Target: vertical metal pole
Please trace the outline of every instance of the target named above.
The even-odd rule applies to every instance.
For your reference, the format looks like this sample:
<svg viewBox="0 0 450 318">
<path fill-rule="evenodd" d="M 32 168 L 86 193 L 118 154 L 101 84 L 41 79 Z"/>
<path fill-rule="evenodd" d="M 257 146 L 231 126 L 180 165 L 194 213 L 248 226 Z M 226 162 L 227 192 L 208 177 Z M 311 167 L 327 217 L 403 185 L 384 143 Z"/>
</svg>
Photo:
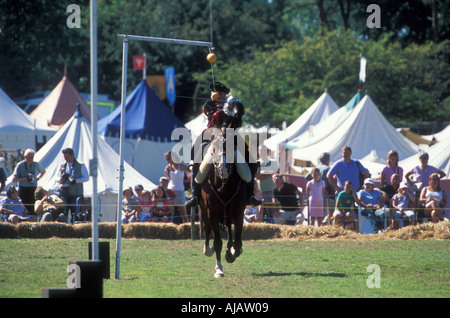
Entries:
<svg viewBox="0 0 450 318">
<path fill-rule="evenodd" d="M 143 75 L 143 79 L 146 79 L 146 69 L 147 65 L 146 60 L 146 55 L 144 52 L 144 64 Z"/>
<path fill-rule="evenodd" d="M 91 57 L 90 61 L 91 75 L 91 122 L 92 144 L 93 157 L 90 163 L 90 173 L 93 182 L 92 197 L 92 260 L 99 260 L 98 231 L 98 224 L 99 212 L 98 203 L 97 182 L 98 170 L 97 172 L 98 165 L 97 142 L 98 142 L 97 123 L 97 88 L 98 90 L 97 81 L 98 80 L 97 73 L 97 0 L 91 0 L 91 18 L 90 16 L 91 24 Z"/>
<path fill-rule="evenodd" d="M 121 239 L 121 219 L 123 183 L 124 171 L 124 159 L 123 148 L 125 129 L 126 102 L 127 86 L 127 66 L 128 44 L 128 40 L 126 36 L 123 39 L 123 55 L 122 76 L 121 111 L 120 139 L 119 164 L 119 185 L 117 218 L 117 227 L 116 250 L 116 267 L 115 278 L 120 280 L 120 261 Z"/>
</svg>

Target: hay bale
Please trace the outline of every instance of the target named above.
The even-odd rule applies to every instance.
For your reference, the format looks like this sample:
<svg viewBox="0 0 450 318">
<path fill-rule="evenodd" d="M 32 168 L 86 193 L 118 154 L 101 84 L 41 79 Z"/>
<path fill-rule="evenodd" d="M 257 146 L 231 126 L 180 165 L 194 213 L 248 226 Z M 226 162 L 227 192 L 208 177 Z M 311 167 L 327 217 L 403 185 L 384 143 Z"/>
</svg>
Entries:
<svg viewBox="0 0 450 318">
<path fill-rule="evenodd" d="M 177 239 L 178 233 L 176 225 L 169 223 L 137 223 L 124 224 L 123 231 L 124 237 L 129 238 L 136 238 L 159 239 Z"/>
<path fill-rule="evenodd" d="M 98 232 L 99 238 L 112 239 L 116 239 L 116 234 L 117 224 L 114 222 L 99 222 L 98 225 Z M 74 230 L 75 232 L 76 238 L 92 238 L 92 223 L 79 223 L 73 225 Z"/>
<path fill-rule="evenodd" d="M 77 238 L 90 238 L 92 235 L 92 231 L 91 224 L 89 223 L 79 223 L 73 225 L 74 233 L 74 237 Z"/>
<path fill-rule="evenodd" d="M 390 238 L 397 239 L 407 240 L 412 239 L 450 239 L 450 222 L 440 222 L 438 223 L 425 223 L 419 224 L 415 226 L 406 226 L 397 230 L 390 230 L 386 232 L 386 236 Z"/>
<path fill-rule="evenodd" d="M 9 239 L 18 238 L 19 236 L 16 230 L 16 226 L 12 225 L 14 224 L 3 222 L 1 222 L 0 225 L 0 239 Z"/>
<path fill-rule="evenodd" d="M 177 226 L 177 238 L 180 239 L 192 239 L 191 227 L 191 223 L 183 223 Z M 198 223 L 194 223 L 194 239 L 197 238 L 197 240 L 200 236 L 200 223 L 196 222 Z"/>
<path fill-rule="evenodd" d="M 281 238 L 281 226 L 277 225 L 265 223 L 253 223 L 251 224 L 244 224 L 243 228 L 242 239 L 245 240 L 253 240 L 270 239 Z"/>
<path fill-rule="evenodd" d="M 26 222 L 22 223 L 19 223 L 16 227 L 19 238 L 39 238 L 39 239 L 56 237 L 63 238 L 70 238 L 74 237 L 75 233 L 73 227 L 69 224 L 65 223 L 53 222 L 37 223 Z"/>
</svg>

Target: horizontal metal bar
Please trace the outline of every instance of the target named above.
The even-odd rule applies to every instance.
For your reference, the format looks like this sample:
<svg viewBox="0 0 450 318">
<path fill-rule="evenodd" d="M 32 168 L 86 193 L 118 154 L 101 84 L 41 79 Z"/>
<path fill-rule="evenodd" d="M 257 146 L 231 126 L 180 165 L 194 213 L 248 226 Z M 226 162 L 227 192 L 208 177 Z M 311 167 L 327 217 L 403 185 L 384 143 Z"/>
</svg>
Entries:
<svg viewBox="0 0 450 318">
<path fill-rule="evenodd" d="M 213 46 L 211 42 L 194 41 L 186 40 L 175 39 L 165 38 L 150 37 L 144 36 L 130 35 L 118 34 L 118 37 L 121 37 L 129 39 L 143 41 L 158 42 L 171 43 L 189 45 L 202 46 L 209 47 Z"/>
</svg>

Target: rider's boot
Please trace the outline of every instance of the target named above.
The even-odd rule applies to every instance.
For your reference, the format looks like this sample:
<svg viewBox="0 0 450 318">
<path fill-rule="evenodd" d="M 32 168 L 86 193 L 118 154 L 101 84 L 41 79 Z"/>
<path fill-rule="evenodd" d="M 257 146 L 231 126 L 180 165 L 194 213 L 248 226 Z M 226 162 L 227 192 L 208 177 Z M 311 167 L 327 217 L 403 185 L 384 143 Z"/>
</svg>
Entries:
<svg viewBox="0 0 450 318">
<path fill-rule="evenodd" d="M 200 164 L 196 163 L 193 164 L 192 173 L 192 194 L 190 199 L 185 202 L 186 209 L 187 208 L 192 208 L 197 206 L 199 202 L 201 195 L 201 185 L 199 184 L 195 181 L 195 177 L 199 169 Z"/>
</svg>

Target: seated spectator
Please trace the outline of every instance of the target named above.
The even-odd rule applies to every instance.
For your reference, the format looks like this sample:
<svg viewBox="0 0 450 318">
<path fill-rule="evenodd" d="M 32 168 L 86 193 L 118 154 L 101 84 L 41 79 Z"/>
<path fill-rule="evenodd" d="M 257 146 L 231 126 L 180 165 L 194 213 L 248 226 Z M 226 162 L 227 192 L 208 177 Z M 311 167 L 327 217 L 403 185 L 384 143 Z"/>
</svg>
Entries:
<svg viewBox="0 0 450 318">
<path fill-rule="evenodd" d="M 256 207 L 251 205 L 247 205 L 245 210 L 244 213 L 244 222 L 247 223 L 254 223 L 259 222 L 261 221 L 262 211 L 261 206 Z M 262 200 L 262 194 L 260 190 L 259 191 L 258 183 L 254 182 L 254 195 L 256 199 L 261 200 Z"/>
<path fill-rule="evenodd" d="M 132 197 L 138 201 L 139 201 L 141 200 L 141 196 L 144 189 L 142 185 L 140 184 L 136 185 L 135 185 L 134 189 L 135 191 L 135 195 Z"/>
<path fill-rule="evenodd" d="M 374 188 L 374 183 L 372 179 L 369 178 L 364 181 L 364 188 L 358 192 L 358 197 L 360 201 L 358 205 L 363 208 L 361 214 L 370 220 L 374 233 L 379 233 L 383 230 L 384 226 L 385 214 L 383 207 L 385 202 L 384 196 L 382 192 Z"/>
<path fill-rule="evenodd" d="M 403 170 L 404 169 L 399 166 L 398 167 L 399 157 L 398 152 L 395 150 L 390 150 L 387 156 L 388 158 L 386 165 L 383 169 L 381 173 L 380 178 L 381 187 L 382 187 L 387 184 L 390 184 L 391 180 L 391 176 L 394 174 L 398 175 L 400 179 L 400 182 L 403 178 Z"/>
<path fill-rule="evenodd" d="M 438 173 L 432 173 L 429 178 L 429 184 L 427 187 L 423 188 L 420 194 L 420 202 L 423 203 L 425 208 L 424 213 L 424 217 L 431 217 L 433 223 L 437 223 L 441 219 L 443 218 L 443 212 L 442 210 L 447 204 L 446 192 L 441 189 L 440 184 L 440 179 Z"/>
<path fill-rule="evenodd" d="M 7 216 L 7 221 L 13 224 L 17 224 L 20 222 L 37 222 L 37 215 L 29 215 L 27 210 L 19 197 L 19 193 L 15 187 L 11 186 L 7 191 L 7 197 L 4 197 L 0 202 L 0 213 L 5 213 Z"/>
<path fill-rule="evenodd" d="M 136 199 L 133 198 L 133 192 L 131 186 L 123 191 L 122 210 L 122 223 L 125 224 L 132 222 L 137 222 L 138 213 L 141 209 L 139 203 Z"/>
<path fill-rule="evenodd" d="M 385 183 L 385 185 L 378 189 L 382 192 L 385 198 L 385 205 L 390 208 L 387 211 L 387 216 L 386 214 L 387 219 L 392 220 L 393 220 L 393 215 L 395 210 L 392 205 L 392 199 L 394 195 L 398 193 L 400 183 L 400 179 L 399 175 L 395 173 L 391 175 L 390 179 L 390 183 Z"/>
<path fill-rule="evenodd" d="M 170 211 L 170 215 L 175 215 L 175 204 L 176 194 L 173 190 L 169 189 L 168 188 L 169 183 L 169 179 L 165 177 L 160 177 L 159 182 L 159 184 L 163 189 L 166 193 L 168 202 L 168 206 Z"/>
<path fill-rule="evenodd" d="M 405 177 L 410 185 L 415 185 L 416 191 L 420 192 L 422 188 L 429 186 L 429 180 L 430 176 L 434 173 L 438 174 L 439 178 L 442 178 L 446 176 L 444 172 L 435 167 L 428 165 L 429 157 L 428 153 L 422 151 L 419 155 L 420 165 L 413 168 L 413 169 L 406 173 Z"/>
<path fill-rule="evenodd" d="M 274 223 L 279 224 L 288 224 L 290 225 L 301 224 L 305 218 L 301 212 L 301 208 L 304 204 L 303 203 L 303 195 L 293 183 L 284 182 L 283 178 L 278 174 L 274 174 L 272 179 L 276 187 L 273 190 L 273 202 L 276 206 L 279 202 L 280 210 L 274 214 Z"/>
<path fill-rule="evenodd" d="M 153 203 L 152 216 L 152 220 L 158 222 L 168 222 L 169 220 L 172 216 L 170 213 L 169 202 L 167 195 L 164 190 L 161 186 L 159 186 L 154 190 L 153 195 Z"/>
<path fill-rule="evenodd" d="M 49 192 L 41 186 L 37 186 L 35 193 L 35 204 L 34 208 L 36 214 L 41 216 L 41 222 L 51 222 L 55 221 L 68 223 L 68 219 L 64 212 L 64 207 L 65 203 L 61 198 L 56 195 L 49 195 Z"/>
<path fill-rule="evenodd" d="M 410 208 L 415 202 L 415 196 L 409 190 L 408 184 L 406 182 L 402 182 L 398 190 L 398 193 L 393 196 L 392 201 L 392 205 L 395 210 L 393 217 L 392 225 L 394 229 L 399 229 L 399 221 L 402 220 L 408 221 L 409 225 L 415 225 L 415 214 Z"/>
<path fill-rule="evenodd" d="M 152 195 L 151 191 L 143 190 L 141 193 L 141 199 L 139 202 L 141 209 L 137 212 L 138 216 L 137 218 L 139 222 L 149 222 L 151 218 L 151 212 L 153 204 Z"/>
<path fill-rule="evenodd" d="M 355 203 L 360 204 L 360 202 L 355 193 L 353 189 L 351 180 L 344 183 L 344 190 L 339 193 L 336 199 L 336 203 L 335 210 L 333 214 L 334 224 L 338 226 L 342 225 L 342 226 L 356 230 L 356 222 L 358 218 L 358 212 L 357 214 Z"/>
</svg>

